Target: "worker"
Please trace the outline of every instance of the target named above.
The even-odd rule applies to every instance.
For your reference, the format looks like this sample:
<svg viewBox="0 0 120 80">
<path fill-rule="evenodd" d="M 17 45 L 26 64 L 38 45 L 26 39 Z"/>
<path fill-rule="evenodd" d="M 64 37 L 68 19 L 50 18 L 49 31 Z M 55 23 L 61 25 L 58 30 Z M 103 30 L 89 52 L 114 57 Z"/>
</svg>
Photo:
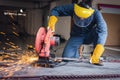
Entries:
<svg viewBox="0 0 120 80">
<path fill-rule="evenodd" d="M 71 29 L 70 36 L 70 38 L 68 40 L 63 52 L 62 57 L 73 58 L 79 58 L 79 47 L 83 44 L 92 44 L 94 45 L 94 49 L 90 59 L 90 63 L 96 65 L 101 65 L 100 58 L 102 55 L 104 51 L 104 46 L 106 41 L 107 35 L 107 25 L 102 15 L 98 9 L 92 8 L 92 4 L 93 0 L 82 0 L 81 2 L 77 3 L 69 4 L 65 5 L 57 6 L 51 10 L 50 15 L 50 17 L 48 23 L 48 28 L 51 28 L 54 33 L 55 29 L 55 25 L 58 20 L 57 16 L 71 16 L 73 20 L 73 25 Z"/>
</svg>

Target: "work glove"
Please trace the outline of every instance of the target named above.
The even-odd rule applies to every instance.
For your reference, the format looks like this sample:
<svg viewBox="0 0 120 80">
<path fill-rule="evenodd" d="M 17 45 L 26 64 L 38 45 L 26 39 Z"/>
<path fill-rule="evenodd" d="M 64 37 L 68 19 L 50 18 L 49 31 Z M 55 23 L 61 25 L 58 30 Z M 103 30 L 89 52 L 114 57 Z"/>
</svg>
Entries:
<svg viewBox="0 0 120 80">
<path fill-rule="evenodd" d="M 48 23 L 48 29 L 51 29 L 53 33 L 54 31 L 55 33 L 55 25 L 57 21 L 58 20 L 56 16 L 50 16 Z"/>
<path fill-rule="evenodd" d="M 104 48 L 102 44 L 97 44 L 94 50 L 90 60 L 90 63 L 97 65 L 101 65 L 100 60 L 100 58 L 104 51 Z"/>
</svg>

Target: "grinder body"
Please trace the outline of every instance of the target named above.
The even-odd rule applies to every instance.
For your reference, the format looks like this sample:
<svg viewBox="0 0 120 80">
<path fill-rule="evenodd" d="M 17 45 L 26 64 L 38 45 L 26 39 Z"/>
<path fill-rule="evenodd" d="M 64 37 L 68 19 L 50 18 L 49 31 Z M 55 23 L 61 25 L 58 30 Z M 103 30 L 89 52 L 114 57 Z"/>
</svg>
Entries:
<svg viewBox="0 0 120 80">
<path fill-rule="evenodd" d="M 47 30 L 46 28 L 42 27 L 40 27 L 37 33 L 35 41 L 35 48 L 36 52 L 40 55 L 38 56 L 44 58 L 49 58 L 50 56 L 50 47 L 55 46 L 60 44 L 60 40 L 59 37 L 53 35 L 53 33 L 51 29 Z"/>
</svg>

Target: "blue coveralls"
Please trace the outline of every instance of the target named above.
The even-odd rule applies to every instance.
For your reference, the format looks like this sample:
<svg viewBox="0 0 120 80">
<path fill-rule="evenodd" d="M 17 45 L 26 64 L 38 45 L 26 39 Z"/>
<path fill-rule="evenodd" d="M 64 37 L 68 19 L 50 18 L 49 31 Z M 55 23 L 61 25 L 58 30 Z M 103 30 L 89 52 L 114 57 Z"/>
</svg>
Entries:
<svg viewBox="0 0 120 80">
<path fill-rule="evenodd" d="M 93 14 L 93 16 L 92 14 L 89 18 L 85 19 L 81 19 L 77 16 L 75 15 L 74 10 L 74 4 L 70 4 L 66 5 L 58 6 L 54 8 L 51 10 L 51 14 L 49 15 L 56 16 L 71 16 L 73 19 L 73 26 L 72 26 L 69 40 L 68 40 L 63 52 L 62 57 L 75 58 L 79 58 L 79 47 L 83 44 L 93 44 L 95 47 L 97 44 L 101 44 L 104 45 L 106 41 L 107 35 L 107 27 L 106 23 L 103 18 L 100 12 L 96 9 L 95 10 Z"/>
</svg>

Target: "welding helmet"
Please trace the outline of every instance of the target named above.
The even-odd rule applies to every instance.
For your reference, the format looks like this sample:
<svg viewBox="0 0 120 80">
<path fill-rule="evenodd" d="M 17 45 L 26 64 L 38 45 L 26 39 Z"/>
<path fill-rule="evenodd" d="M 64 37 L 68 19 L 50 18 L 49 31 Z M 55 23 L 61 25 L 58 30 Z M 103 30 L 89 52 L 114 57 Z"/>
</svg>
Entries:
<svg viewBox="0 0 120 80">
<path fill-rule="evenodd" d="M 95 9 L 92 9 L 90 4 L 85 3 L 84 0 L 78 4 L 74 4 L 74 11 L 77 16 L 84 19 L 85 17 L 85 19 L 89 17 L 93 14 L 94 10 Z"/>
</svg>

